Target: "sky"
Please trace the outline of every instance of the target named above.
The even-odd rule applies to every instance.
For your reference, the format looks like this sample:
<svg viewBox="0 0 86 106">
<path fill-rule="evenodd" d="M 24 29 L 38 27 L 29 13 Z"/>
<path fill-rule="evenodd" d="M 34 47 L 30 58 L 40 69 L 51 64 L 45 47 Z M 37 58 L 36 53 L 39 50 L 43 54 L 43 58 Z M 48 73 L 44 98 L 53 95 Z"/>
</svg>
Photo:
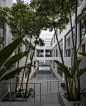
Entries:
<svg viewBox="0 0 86 106">
<path fill-rule="evenodd" d="M 48 38 L 52 38 L 52 37 L 54 33 L 54 31 L 50 32 L 49 30 L 45 31 L 41 31 L 40 37 L 45 39 Z M 29 4 L 30 2 L 30 0 L 23 0 L 24 2 Z M 13 0 L 14 3 L 16 3 L 16 0 Z"/>
</svg>

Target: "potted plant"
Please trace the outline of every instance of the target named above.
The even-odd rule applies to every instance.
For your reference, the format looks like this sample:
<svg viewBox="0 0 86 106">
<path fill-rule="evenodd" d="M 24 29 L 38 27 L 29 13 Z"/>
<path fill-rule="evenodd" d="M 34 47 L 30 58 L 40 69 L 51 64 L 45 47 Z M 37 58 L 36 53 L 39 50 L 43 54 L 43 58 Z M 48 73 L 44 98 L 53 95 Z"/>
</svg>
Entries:
<svg viewBox="0 0 86 106">
<path fill-rule="evenodd" d="M 32 99 L 34 95 L 34 91 L 33 88 L 29 88 L 29 96 L 32 96 Z"/>
</svg>

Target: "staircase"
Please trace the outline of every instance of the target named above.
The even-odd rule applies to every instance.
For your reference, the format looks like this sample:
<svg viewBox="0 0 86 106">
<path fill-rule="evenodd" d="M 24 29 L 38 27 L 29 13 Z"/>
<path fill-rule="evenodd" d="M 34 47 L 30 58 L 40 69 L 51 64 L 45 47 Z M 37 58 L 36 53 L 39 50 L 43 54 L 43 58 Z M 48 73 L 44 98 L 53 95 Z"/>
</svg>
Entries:
<svg viewBox="0 0 86 106">
<path fill-rule="evenodd" d="M 61 106 L 59 103 L 57 96 L 57 93 L 53 93 L 55 92 L 51 93 L 47 93 L 46 99 L 45 97 L 42 101 L 43 105 L 44 106 Z"/>
</svg>

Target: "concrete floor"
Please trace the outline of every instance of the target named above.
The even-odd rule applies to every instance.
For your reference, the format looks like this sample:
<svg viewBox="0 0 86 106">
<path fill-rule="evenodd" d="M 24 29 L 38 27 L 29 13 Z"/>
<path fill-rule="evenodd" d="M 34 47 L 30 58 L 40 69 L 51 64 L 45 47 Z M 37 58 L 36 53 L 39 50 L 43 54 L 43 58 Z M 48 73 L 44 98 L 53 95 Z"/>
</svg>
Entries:
<svg viewBox="0 0 86 106">
<path fill-rule="evenodd" d="M 64 93 L 64 92 L 61 87 L 59 82 L 59 91 L 58 88 L 58 81 L 63 81 L 62 80 L 58 74 L 57 77 L 58 75 L 58 80 L 55 78 L 53 78 L 54 77 L 50 74 L 48 75 L 47 76 L 47 77 L 42 79 L 33 78 L 28 82 L 35 83 L 40 82 L 41 84 L 41 101 L 40 100 L 40 85 L 39 84 L 35 84 L 35 104 L 34 103 L 34 98 L 30 97 L 31 98 L 28 98 L 27 102 L 22 102 L 24 103 L 20 102 L 10 102 L 12 103 L 6 102 L 0 102 L 0 106 L 61 106 L 59 103 L 57 96 L 57 94 L 58 90 L 61 94 L 62 97 Z M 68 101 L 64 98 L 62 98 L 65 104 L 68 104 L 64 106 L 73 106 L 73 103 L 67 102 Z M 29 84 L 31 85 L 28 85 L 28 89 L 31 88 L 33 88 L 34 90 L 34 85 L 33 84 Z M 50 75 L 50 78 L 52 78 L 51 83 L 49 82 L 48 83 L 48 84 L 47 86 L 47 81 L 48 81 L 50 81 L 49 80 L 45 78 L 49 78 Z M 25 88 L 25 85 L 23 85 L 23 88 Z M 54 80 L 57 82 L 52 81 Z M 46 87 L 48 86 L 48 88 Z M 41 103 L 40 105 L 40 101 Z"/>
</svg>

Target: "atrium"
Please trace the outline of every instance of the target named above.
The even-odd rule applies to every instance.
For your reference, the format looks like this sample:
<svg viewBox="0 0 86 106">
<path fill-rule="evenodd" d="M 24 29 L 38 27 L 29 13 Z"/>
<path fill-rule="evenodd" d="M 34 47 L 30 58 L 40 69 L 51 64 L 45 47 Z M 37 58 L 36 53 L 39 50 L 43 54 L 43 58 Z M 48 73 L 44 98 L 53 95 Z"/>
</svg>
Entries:
<svg viewBox="0 0 86 106">
<path fill-rule="evenodd" d="M 86 0 L 0 0 L 0 106 L 56 106 L 86 106 Z"/>
</svg>

